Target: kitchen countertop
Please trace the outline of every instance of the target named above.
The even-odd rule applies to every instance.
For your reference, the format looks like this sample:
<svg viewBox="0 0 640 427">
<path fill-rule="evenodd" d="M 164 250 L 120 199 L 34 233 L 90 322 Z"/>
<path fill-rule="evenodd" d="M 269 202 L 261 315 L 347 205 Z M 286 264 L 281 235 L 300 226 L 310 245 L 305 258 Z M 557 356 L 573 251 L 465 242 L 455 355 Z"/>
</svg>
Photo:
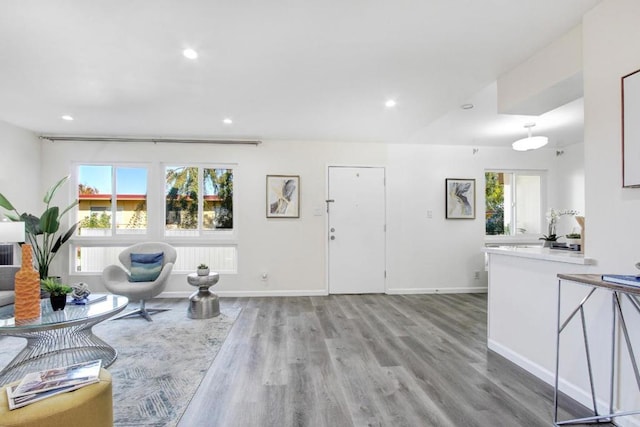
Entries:
<svg viewBox="0 0 640 427">
<path fill-rule="evenodd" d="M 597 263 L 593 258 L 585 258 L 583 254 L 579 252 L 557 249 L 545 248 L 541 246 L 528 246 L 508 246 L 486 247 L 482 248 L 482 252 L 489 254 L 496 254 L 524 258 L 566 263 L 585 265 L 593 265 Z"/>
</svg>

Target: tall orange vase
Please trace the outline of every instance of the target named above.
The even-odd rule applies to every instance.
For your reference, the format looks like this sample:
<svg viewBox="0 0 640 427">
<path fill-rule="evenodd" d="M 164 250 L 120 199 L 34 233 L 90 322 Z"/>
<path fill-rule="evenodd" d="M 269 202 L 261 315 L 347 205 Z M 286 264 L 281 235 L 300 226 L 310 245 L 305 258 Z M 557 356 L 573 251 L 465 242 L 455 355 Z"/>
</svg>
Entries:
<svg viewBox="0 0 640 427">
<path fill-rule="evenodd" d="M 22 244 L 22 262 L 21 269 L 15 274 L 15 320 L 28 320 L 37 318 L 41 315 L 40 306 L 40 279 L 38 271 L 34 269 L 32 261 L 32 246 L 29 244 Z"/>
</svg>

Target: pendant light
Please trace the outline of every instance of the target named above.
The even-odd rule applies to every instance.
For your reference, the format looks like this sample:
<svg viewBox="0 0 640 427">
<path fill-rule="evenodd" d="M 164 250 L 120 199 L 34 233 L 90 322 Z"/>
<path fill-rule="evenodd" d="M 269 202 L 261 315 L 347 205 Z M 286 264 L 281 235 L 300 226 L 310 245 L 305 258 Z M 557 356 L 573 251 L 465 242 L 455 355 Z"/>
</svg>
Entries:
<svg viewBox="0 0 640 427">
<path fill-rule="evenodd" d="M 523 126 L 528 129 L 528 137 L 516 141 L 512 143 L 512 148 L 517 151 L 527 151 L 536 149 L 540 148 L 544 146 L 548 143 L 548 137 L 542 136 L 532 136 L 532 128 L 537 124 L 533 123 L 528 123 Z"/>
</svg>

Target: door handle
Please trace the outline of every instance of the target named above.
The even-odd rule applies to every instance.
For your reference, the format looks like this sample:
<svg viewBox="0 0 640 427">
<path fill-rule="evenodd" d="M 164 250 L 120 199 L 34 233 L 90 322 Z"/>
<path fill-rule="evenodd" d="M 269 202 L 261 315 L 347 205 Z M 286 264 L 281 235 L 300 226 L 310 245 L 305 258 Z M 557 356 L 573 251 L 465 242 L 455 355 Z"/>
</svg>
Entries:
<svg viewBox="0 0 640 427">
<path fill-rule="evenodd" d="M 329 213 L 329 203 L 333 203 L 336 201 L 333 199 L 327 199 L 326 201 L 325 199 L 326 205 L 326 212 Z"/>
</svg>

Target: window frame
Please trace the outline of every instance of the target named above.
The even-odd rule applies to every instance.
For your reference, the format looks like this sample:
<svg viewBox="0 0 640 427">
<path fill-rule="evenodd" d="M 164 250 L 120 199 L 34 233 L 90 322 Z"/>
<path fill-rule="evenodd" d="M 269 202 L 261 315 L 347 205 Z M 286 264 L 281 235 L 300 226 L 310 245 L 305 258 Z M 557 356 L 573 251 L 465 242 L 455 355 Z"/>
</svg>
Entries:
<svg viewBox="0 0 640 427">
<path fill-rule="evenodd" d="M 496 173 L 511 174 L 515 183 L 517 176 L 540 176 L 540 201 L 539 224 L 540 230 L 544 230 L 546 223 L 545 213 L 547 210 L 547 186 L 548 170 L 524 169 L 514 169 L 486 168 L 483 173 L 484 187 L 483 198 L 484 196 L 484 216 L 485 220 L 484 225 L 485 230 L 484 239 L 486 243 L 521 243 L 539 243 L 540 233 L 525 233 L 517 234 L 515 228 L 515 224 L 517 224 L 517 212 L 516 207 L 517 201 L 516 197 L 517 189 L 515 184 L 511 191 L 512 205 L 510 208 L 512 218 L 510 230 L 512 234 L 496 235 L 490 235 L 486 234 L 486 215 L 487 211 L 486 198 L 486 173 Z"/>
<path fill-rule="evenodd" d="M 206 238 L 216 241 L 220 241 L 237 240 L 237 224 L 235 216 L 235 209 L 237 205 L 236 182 L 237 164 L 225 163 L 191 162 L 161 162 L 160 165 L 164 182 L 162 188 L 162 193 L 161 197 L 162 203 L 162 236 L 158 238 L 166 239 L 167 242 L 199 239 Z M 198 213 L 197 218 L 198 226 L 195 230 L 197 234 L 190 236 L 172 236 L 166 234 L 166 198 L 165 179 L 167 167 L 198 167 Z M 232 205 L 234 209 L 234 216 L 233 227 L 230 229 L 206 229 L 202 227 L 203 223 L 204 209 L 204 169 L 231 169 L 233 172 L 233 179 L 234 189 L 232 197 Z"/>
<path fill-rule="evenodd" d="M 172 162 L 155 161 L 151 162 L 89 161 L 75 161 L 71 163 L 72 173 L 72 185 L 70 191 L 70 200 L 78 199 L 79 167 L 84 165 L 93 166 L 109 166 L 113 168 L 147 168 L 147 228 L 145 234 L 115 234 L 117 207 L 117 203 L 112 201 L 110 213 L 114 219 L 112 223 L 112 236 L 81 236 L 76 233 L 69 240 L 69 249 L 68 270 L 70 276 L 81 276 L 100 275 L 102 272 L 81 272 L 75 271 L 75 255 L 77 247 L 115 247 L 128 246 L 144 241 L 162 241 L 177 247 L 219 247 L 230 246 L 235 247 L 235 272 L 226 271 L 222 274 L 238 274 L 239 250 L 237 237 L 238 229 L 238 223 L 235 214 L 237 203 L 237 190 L 236 180 L 239 168 L 237 163 L 184 162 L 180 161 Z M 212 169 L 233 169 L 233 179 L 234 189 L 232 199 L 234 211 L 234 220 L 232 229 L 199 230 L 198 235 L 190 236 L 165 236 L 165 171 L 167 166 L 173 166 L 183 164 L 199 168 L 199 176 L 205 168 Z M 80 220 L 77 208 L 69 216 L 69 220 L 76 224 Z M 112 174 L 112 192 L 116 192 L 116 174 Z M 190 270 L 178 270 L 174 269 L 171 274 L 183 274 L 191 272 Z M 203 198 L 199 196 L 199 205 L 203 205 Z M 200 208 L 199 217 L 203 216 Z"/>
<path fill-rule="evenodd" d="M 111 181 L 112 196 L 110 209 L 103 210 L 111 215 L 111 235 L 107 236 L 83 236 L 76 233 L 71 237 L 71 241 L 83 241 L 112 239 L 115 241 L 133 241 L 134 243 L 143 239 L 147 239 L 151 234 L 151 222 L 148 214 L 151 204 L 151 190 L 150 188 L 152 163 L 128 162 L 88 162 L 78 161 L 72 163 L 72 175 L 71 200 L 78 198 L 79 176 L 79 168 L 82 166 L 108 166 L 112 168 Z M 147 227 L 144 233 L 129 235 L 122 233 L 117 233 L 117 215 L 118 211 L 117 200 L 117 174 L 113 174 L 113 170 L 119 168 L 146 168 L 147 190 L 146 198 L 147 202 Z M 78 209 L 75 209 L 71 216 L 76 224 L 82 220 L 78 214 Z M 136 239 L 130 236 L 138 237 Z"/>
</svg>

